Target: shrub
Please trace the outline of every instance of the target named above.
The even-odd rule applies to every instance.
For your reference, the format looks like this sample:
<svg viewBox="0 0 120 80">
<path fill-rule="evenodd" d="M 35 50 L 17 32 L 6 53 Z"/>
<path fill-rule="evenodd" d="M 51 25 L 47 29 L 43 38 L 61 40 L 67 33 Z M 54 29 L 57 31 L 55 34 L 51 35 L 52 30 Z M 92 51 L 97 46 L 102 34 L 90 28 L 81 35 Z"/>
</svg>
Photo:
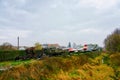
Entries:
<svg viewBox="0 0 120 80">
<path fill-rule="evenodd" d="M 112 65 L 120 66 L 120 53 L 118 53 L 110 55 L 111 66 Z"/>
<path fill-rule="evenodd" d="M 0 61 L 5 61 L 12 60 L 16 60 L 14 59 L 18 56 L 21 56 L 25 55 L 25 51 L 21 50 L 19 50 L 21 51 L 17 50 L 10 51 L 12 50 L 8 51 L 0 51 Z"/>
</svg>

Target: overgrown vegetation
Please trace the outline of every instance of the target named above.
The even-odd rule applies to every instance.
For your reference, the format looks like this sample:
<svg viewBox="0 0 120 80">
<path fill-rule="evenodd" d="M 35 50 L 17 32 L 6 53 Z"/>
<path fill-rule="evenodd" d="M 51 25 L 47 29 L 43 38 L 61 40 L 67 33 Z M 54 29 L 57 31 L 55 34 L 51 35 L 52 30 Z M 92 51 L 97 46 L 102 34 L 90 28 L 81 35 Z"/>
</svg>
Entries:
<svg viewBox="0 0 120 80">
<path fill-rule="evenodd" d="M 22 58 L 20 59 L 27 57 L 25 58 L 29 57 L 29 56 L 28 52 L 27 54 L 25 50 L 0 50 L 0 61 L 3 61 L 14 60 L 18 57 Z M 34 50 L 35 55 L 34 53 L 34 55 L 36 59 L 37 59 L 37 58 L 42 56 L 42 54 L 44 54 L 48 56 L 56 56 L 61 55 L 65 55 L 69 54 L 65 51 L 60 50 L 62 49 L 45 49 L 43 50 Z"/>
<path fill-rule="evenodd" d="M 120 29 L 116 29 L 112 34 L 108 35 L 104 42 L 105 44 L 105 49 L 111 53 L 120 52 Z"/>
<path fill-rule="evenodd" d="M 5 61 L 12 60 L 16 60 L 14 59 L 18 56 L 24 56 L 25 55 L 25 51 L 21 50 L 20 51 L 16 50 L 10 50 L 8 51 L 4 50 L 6 51 L 2 50 L 0 52 L 0 61 Z"/>
<path fill-rule="evenodd" d="M 0 80 L 99 80 L 119 80 L 120 78 L 120 67 L 119 57 L 120 57 L 119 53 L 110 55 L 105 53 L 97 54 L 97 55 L 94 53 L 87 53 L 83 54 L 67 56 L 51 57 L 45 57 L 41 59 L 43 60 L 29 60 L 25 61 L 10 62 L 6 63 L 13 66 L 11 69 L 3 71 L 0 72 Z M 0 63 L 1 66 L 9 66 L 7 65 L 2 63 L 2 64 Z M 16 63 L 18 62 L 18 64 Z M 17 64 L 14 64 L 15 63 Z"/>
</svg>

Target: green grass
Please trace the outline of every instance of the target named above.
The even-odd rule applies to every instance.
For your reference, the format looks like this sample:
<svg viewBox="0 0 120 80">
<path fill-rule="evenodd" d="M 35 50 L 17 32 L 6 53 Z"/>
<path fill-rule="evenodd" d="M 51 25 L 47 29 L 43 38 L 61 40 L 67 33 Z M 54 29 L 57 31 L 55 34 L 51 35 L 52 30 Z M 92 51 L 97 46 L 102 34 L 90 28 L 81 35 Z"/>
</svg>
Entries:
<svg viewBox="0 0 120 80">
<path fill-rule="evenodd" d="M 12 61 L 6 61 L 0 62 L 0 67 L 12 66 L 16 66 L 22 64 L 29 64 L 33 61 L 35 60 L 30 59 L 32 60 L 26 60 L 22 61 L 24 60 Z"/>
</svg>

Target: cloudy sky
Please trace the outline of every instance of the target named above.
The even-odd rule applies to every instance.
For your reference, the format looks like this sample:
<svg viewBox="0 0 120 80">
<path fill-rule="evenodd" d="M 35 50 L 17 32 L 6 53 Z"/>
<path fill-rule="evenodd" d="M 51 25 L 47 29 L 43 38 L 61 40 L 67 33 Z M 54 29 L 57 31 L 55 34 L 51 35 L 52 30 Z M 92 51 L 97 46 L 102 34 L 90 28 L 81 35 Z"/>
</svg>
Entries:
<svg viewBox="0 0 120 80">
<path fill-rule="evenodd" d="M 103 46 L 103 42 L 106 36 L 111 33 L 114 29 L 119 28 L 120 28 L 120 0 L 0 0 L 0 44 L 4 43 L 5 42 L 9 42 L 14 45 L 17 45 L 17 36 L 21 37 L 20 38 L 20 45 L 30 46 L 37 42 L 44 43 L 58 43 L 65 46 L 70 42 L 75 42 L 76 44 L 95 43 L 100 44 L 98 45 Z"/>
</svg>

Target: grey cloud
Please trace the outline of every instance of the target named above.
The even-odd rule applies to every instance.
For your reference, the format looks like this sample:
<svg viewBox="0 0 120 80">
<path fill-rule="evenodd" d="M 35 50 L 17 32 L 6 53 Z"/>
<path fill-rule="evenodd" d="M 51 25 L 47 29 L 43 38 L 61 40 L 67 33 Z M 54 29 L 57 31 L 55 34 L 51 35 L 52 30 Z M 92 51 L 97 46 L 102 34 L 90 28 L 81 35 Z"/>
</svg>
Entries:
<svg viewBox="0 0 120 80">
<path fill-rule="evenodd" d="M 93 1 L 95 0 L 89 0 L 92 2 L 88 3 L 84 3 L 86 4 L 90 4 L 95 6 L 91 7 L 88 5 L 81 5 L 83 0 L 37 0 L 23 0 L 23 2 L 19 2 L 18 0 L 14 0 L 10 2 L 10 0 L 2 0 L 2 2 L 0 6 L 0 28 L 13 29 L 17 30 L 12 32 L 14 32 L 18 35 L 17 31 L 24 33 L 19 36 L 29 37 L 23 40 L 26 41 L 22 44 L 28 43 L 33 44 L 34 41 L 39 41 L 44 43 L 47 42 L 58 42 L 62 44 L 64 44 L 70 41 L 77 42 L 77 43 L 92 42 L 97 42 L 98 44 L 102 44 L 102 42 L 100 41 L 104 40 L 105 36 L 111 31 L 119 25 L 120 17 L 119 13 L 120 13 L 118 5 L 118 3 L 113 4 L 114 7 L 111 8 L 112 3 L 106 7 L 111 7 L 108 9 L 109 8 L 104 9 L 100 10 L 102 9 L 93 8 L 97 6 L 96 4 L 100 4 L 96 2 Z M 1 39 L 5 39 L 6 38 L 2 35 Z M 11 34 L 10 36 L 17 36 L 12 33 Z M 34 36 L 34 40 L 30 39 Z M 96 39 L 96 36 L 97 38 L 99 34 L 99 38 Z M 24 32 L 23 30 L 28 30 Z M 32 31 L 32 33 L 30 32 L 28 31 Z M 102 4 L 105 6 L 107 5 Z M 103 32 L 101 31 L 106 30 Z M 5 32 L 4 35 L 6 35 Z M 88 0 L 84 0 L 86 1 Z M 112 1 L 114 0 L 110 0 Z"/>
</svg>

